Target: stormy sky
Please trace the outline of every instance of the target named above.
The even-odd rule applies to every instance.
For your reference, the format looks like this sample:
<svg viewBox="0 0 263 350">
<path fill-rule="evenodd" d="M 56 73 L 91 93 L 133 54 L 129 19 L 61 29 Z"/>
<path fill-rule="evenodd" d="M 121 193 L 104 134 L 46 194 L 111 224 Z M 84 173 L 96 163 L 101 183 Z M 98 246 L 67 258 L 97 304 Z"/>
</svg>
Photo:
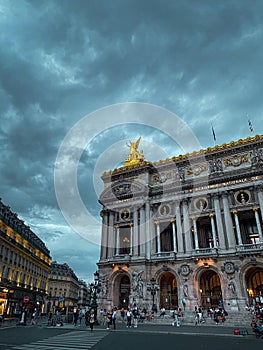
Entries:
<svg viewBox="0 0 263 350">
<path fill-rule="evenodd" d="M 45 243 L 50 250 L 52 258 L 60 263 L 67 262 L 79 278 L 91 281 L 99 256 L 100 224 L 100 205 L 97 198 L 104 188 L 100 177 L 103 172 L 121 166 L 128 153 L 127 142 L 142 137 L 140 145 L 147 160 L 152 161 L 174 156 L 192 149 L 211 147 L 215 144 L 211 128 L 215 131 L 216 145 L 263 133 L 262 119 L 263 111 L 262 85 L 263 79 L 263 2 L 259 0 L 111 0 L 55 0 L 50 1 L 0 0 L 0 143 L 1 147 L 0 180 L 2 201 L 18 214 Z M 194 134 L 195 142 L 188 149 L 179 139 L 164 132 L 168 128 L 181 130 L 181 121 Z M 75 190 L 69 170 L 73 157 L 76 170 L 78 197 L 82 201 L 83 209 L 73 204 L 70 197 Z M 59 173 L 58 183 L 54 182 L 55 165 L 63 163 L 63 176 Z M 62 209 L 58 195 L 64 193 L 63 201 L 67 208 Z M 68 151 L 68 164 L 62 151 Z M 68 216 L 77 218 L 73 225 Z M 170 118 L 169 111 L 174 115 L 174 123 Z M 253 130 L 249 129 L 248 118 L 251 122 Z"/>
</svg>

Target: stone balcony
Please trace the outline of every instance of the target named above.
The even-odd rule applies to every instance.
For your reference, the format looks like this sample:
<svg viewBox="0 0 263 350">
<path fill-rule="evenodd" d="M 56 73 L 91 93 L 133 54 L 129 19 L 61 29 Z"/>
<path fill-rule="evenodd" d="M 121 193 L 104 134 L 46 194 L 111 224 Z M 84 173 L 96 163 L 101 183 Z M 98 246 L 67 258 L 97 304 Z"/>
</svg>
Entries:
<svg viewBox="0 0 263 350">
<path fill-rule="evenodd" d="M 218 248 L 198 248 L 193 251 L 192 256 L 197 257 L 208 257 L 212 256 L 210 257 L 218 256 Z"/>
<path fill-rule="evenodd" d="M 262 252 L 263 250 L 263 242 L 259 242 L 261 243 L 249 244 L 245 244 L 236 246 L 236 252 L 240 254 L 247 254 L 251 253 Z"/>
</svg>

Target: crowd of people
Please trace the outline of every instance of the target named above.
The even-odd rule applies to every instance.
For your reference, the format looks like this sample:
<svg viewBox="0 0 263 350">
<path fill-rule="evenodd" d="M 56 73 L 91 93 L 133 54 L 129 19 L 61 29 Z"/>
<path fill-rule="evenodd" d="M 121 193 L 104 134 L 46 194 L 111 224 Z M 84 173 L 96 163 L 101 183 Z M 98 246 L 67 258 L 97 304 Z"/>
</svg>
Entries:
<svg viewBox="0 0 263 350">
<path fill-rule="evenodd" d="M 160 313 L 158 314 L 157 308 L 153 307 L 150 312 L 145 308 L 139 308 L 135 303 L 126 309 L 122 308 L 118 309 L 116 306 L 110 310 L 104 308 L 97 312 L 96 319 L 95 317 L 95 313 L 93 309 L 83 310 L 79 308 L 74 311 L 73 318 L 73 323 L 75 327 L 80 326 L 84 321 L 86 326 L 90 327 L 90 330 L 93 331 L 95 321 L 99 324 L 106 327 L 107 330 L 116 329 L 117 325 L 117 321 L 123 324 L 128 328 L 132 327 L 137 328 L 139 323 L 145 320 L 149 321 L 158 316 L 161 318 L 168 317 L 172 318 L 171 322 L 172 326 L 180 327 L 182 323 L 184 314 L 184 310 L 180 307 L 176 307 L 172 310 L 167 311 L 163 306 L 160 310 Z M 196 305 L 193 313 L 195 326 L 206 322 L 207 319 L 211 319 L 217 324 L 225 322 L 228 315 L 227 311 L 222 307 L 209 307 L 206 309 Z M 252 320 L 251 324 L 252 328 L 263 324 L 263 308 L 259 304 L 252 307 L 247 306 L 246 309 L 252 316 Z M 60 315 L 53 315 L 50 311 L 48 322 L 52 325 L 58 324 L 60 320 Z M 32 324 L 34 324 L 33 315 L 32 317 Z"/>
</svg>

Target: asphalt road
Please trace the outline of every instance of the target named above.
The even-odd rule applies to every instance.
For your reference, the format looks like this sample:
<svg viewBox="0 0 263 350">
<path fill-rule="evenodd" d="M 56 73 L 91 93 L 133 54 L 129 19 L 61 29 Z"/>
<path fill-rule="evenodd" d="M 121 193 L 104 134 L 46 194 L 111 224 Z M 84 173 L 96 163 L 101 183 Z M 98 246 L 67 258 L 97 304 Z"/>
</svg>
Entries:
<svg viewBox="0 0 263 350">
<path fill-rule="evenodd" d="M 103 326 L 97 326 L 92 334 L 85 326 L 75 328 L 71 325 L 66 325 L 62 327 L 29 326 L 21 327 L 0 328 L 0 350 L 50 350 L 54 349 L 59 350 L 74 350 L 81 349 L 104 350 L 111 347 L 115 350 L 164 350 L 164 345 L 167 349 L 190 350 L 188 349 L 201 350 L 242 350 L 244 349 L 263 350 L 263 339 L 256 339 L 254 334 L 249 329 L 250 333 L 248 336 L 234 336 L 232 327 L 210 326 L 190 326 L 174 327 L 167 325 L 142 324 L 137 328 L 126 329 L 125 325 L 118 324 L 117 329 L 108 331 Z"/>
</svg>

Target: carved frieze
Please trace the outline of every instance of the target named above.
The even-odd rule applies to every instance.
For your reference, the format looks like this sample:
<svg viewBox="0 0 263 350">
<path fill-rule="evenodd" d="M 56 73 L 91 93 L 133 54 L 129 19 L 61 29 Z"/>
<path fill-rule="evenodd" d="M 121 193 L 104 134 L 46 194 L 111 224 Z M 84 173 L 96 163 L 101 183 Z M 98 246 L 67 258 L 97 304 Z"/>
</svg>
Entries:
<svg viewBox="0 0 263 350">
<path fill-rule="evenodd" d="M 230 261 L 226 262 L 225 262 L 223 266 L 221 268 L 222 271 L 229 275 L 233 274 L 240 269 L 232 262 Z"/>
<path fill-rule="evenodd" d="M 245 154 L 235 155 L 230 157 L 224 158 L 224 166 L 227 167 L 233 167 L 231 166 L 237 167 L 244 163 L 247 163 L 248 161 L 248 155 L 247 153 Z"/>
<path fill-rule="evenodd" d="M 219 158 L 213 158 L 211 161 L 210 159 L 208 163 L 209 167 L 209 170 L 210 174 L 222 172 L 223 171 L 223 167 L 222 160 Z"/>
<path fill-rule="evenodd" d="M 263 161 L 263 149 L 255 149 L 249 152 L 249 154 L 250 160 L 252 165 L 254 165 L 261 164 Z"/>
<path fill-rule="evenodd" d="M 201 174 L 202 173 L 207 172 L 208 167 L 207 163 L 199 163 L 201 164 L 192 165 L 186 168 L 186 174 L 189 176 L 193 176 L 191 175 L 197 176 Z"/>
<path fill-rule="evenodd" d="M 172 171 L 168 171 L 170 172 L 164 172 L 153 174 L 151 178 L 152 183 L 163 183 L 167 181 L 168 179 L 172 179 Z"/>
<path fill-rule="evenodd" d="M 194 271 L 189 267 L 191 266 L 187 264 L 183 264 L 178 270 L 178 273 L 184 277 L 186 277 L 191 273 Z"/>
<path fill-rule="evenodd" d="M 158 211 L 159 216 L 166 216 L 171 215 L 171 206 L 168 204 L 163 204 L 159 206 Z"/>
<path fill-rule="evenodd" d="M 196 210 L 200 211 L 204 210 L 208 208 L 208 202 L 206 198 L 204 197 L 199 197 L 201 198 L 197 198 L 194 202 L 194 206 Z"/>
</svg>

